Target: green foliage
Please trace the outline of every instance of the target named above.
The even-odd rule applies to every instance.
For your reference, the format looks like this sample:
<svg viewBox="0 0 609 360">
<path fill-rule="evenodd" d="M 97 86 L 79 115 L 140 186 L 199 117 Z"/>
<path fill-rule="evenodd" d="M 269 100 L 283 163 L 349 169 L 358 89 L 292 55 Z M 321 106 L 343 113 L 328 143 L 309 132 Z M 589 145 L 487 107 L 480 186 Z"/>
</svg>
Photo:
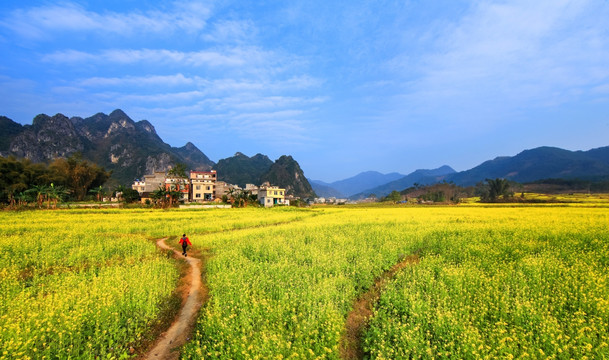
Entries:
<svg viewBox="0 0 609 360">
<path fill-rule="evenodd" d="M 443 182 L 431 185 L 422 185 L 415 183 L 413 187 L 407 189 L 401 192 L 402 195 L 405 195 L 409 198 L 415 198 L 420 202 L 449 203 L 459 203 L 462 198 L 472 196 L 472 192 L 471 189 L 461 187 L 451 182 Z"/>
<path fill-rule="evenodd" d="M 130 203 L 135 202 L 140 200 L 140 195 L 137 191 L 133 189 L 128 188 L 123 191 L 122 200 L 127 203 Z"/>
<path fill-rule="evenodd" d="M 388 196 L 383 199 L 383 201 L 390 201 L 394 203 L 401 201 L 401 195 L 398 191 L 394 190 L 388 195 Z"/>
<path fill-rule="evenodd" d="M 511 189 L 510 183 L 507 179 L 497 178 L 495 179 L 486 179 L 484 184 L 478 184 L 476 190 L 478 195 L 483 202 L 496 202 L 500 200 L 507 200 L 515 195 Z"/>
<path fill-rule="evenodd" d="M 188 177 L 186 173 L 187 171 L 187 167 L 185 164 L 181 163 L 177 163 L 167 172 L 167 176 L 176 178 L 182 180 L 188 179 Z"/>
</svg>

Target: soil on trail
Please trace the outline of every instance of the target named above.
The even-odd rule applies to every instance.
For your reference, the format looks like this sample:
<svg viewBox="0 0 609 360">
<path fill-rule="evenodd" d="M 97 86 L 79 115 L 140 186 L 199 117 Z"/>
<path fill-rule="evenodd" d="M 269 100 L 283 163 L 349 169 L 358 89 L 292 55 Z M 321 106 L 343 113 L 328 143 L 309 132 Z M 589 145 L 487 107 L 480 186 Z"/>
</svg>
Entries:
<svg viewBox="0 0 609 360">
<path fill-rule="evenodd" d="M 184 285 L 182 288 L 183 303 L 178 315 L 167 331 L 163 333 L 152 349 L 142 358 L 148 360 L 164 360 L 169 359 L 173 360 L 179 358 L 179 348 L 189 340 L 198 312 L 204 301 L 206 301 L 208 296 L 208 288 L 201 280 L 201 260 L 190 256 L 184 257 L 181 252 L 165 244 L 166 238 L 157 240 L 157 245 L 161 248 L 173 251 L 175 256 L 183 259 L 189 263 L 189 271 L 184 279 Z"/>
<path fill-rule="evenodd" d="M 406 257 L 376 279 L 374 285 L 358 299 L 354 303 L 353 308 L 346 318 L 345 328 L 340 343 L 340 358 L 346 360 L 364 359 L 364 352 L 362 346 L 362 338 L 363 332 L 368 320 L 373 314 L 373 306 L 379 299 L 381 293 L 386 284 L 395 277 L 400 270 L 410 265 L 418 263 L 419 259 L 417 254 Z"/>
</svg>

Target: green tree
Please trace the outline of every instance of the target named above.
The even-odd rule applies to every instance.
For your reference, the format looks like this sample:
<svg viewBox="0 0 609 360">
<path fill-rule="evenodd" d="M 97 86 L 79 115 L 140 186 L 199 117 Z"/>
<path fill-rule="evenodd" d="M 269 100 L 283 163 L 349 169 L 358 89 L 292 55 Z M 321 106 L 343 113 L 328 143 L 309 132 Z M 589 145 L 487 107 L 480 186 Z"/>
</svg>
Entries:
<svg viewBox="0 0 609 360">
<path fill-rule="evenodd" d="M 513 194 L 510 189 L 510 184 L 508 180 L 500 178 L 494 179 L 486 179 L 484 184 L 479 184 L 477 187 L 477 193 L 480 197 L 481 201 L 488 202 L 497 202 L 500 198 L 505 200 L 514 195 Z"/>
<path fill-rule="evenodd" d="M 394 190 L 386 197 L 387 202 L 388 201 L 392 201 L 394 203 L 401 201 L 401 195 L 398 191 Z"/>
<path fill-rule="evenodd" d="M 105 195 L 107 194 L 106 190 L 100 185 L 99 187 L 89 190 L 89 192 L 95 195 L 98 202 L 101 202 L 104 196 Z"/>
<path fill-rule="evenodd" d="M 56 177 L 60 179 L 59 184 L 67 187 L 74 196 L 77 201 L 82 201 L 90 189 L 103 185 L 109 178 L 111 173 L 96 165 L 82 159 L 82 155 L 76 154 L 71 156 L 67 159 L 56 159 L 49 167 Z"/>
<path fill-rule="evenodd" d="M 188 187 L 188 181 L 187 168 L 185 164 L 181 163 L 176 163 L 167 173 L 169 178 L 173 180 L 173 184 L 171 184 L 169 193 L 170 203 L 171 207 L 175 201 L 176 203 L 182 199 L 184 192 Z"/>
<path fill-rule="evenodd" d="M 151 193 L 151 198 L 154 199 L 156 204 L 161 206 L 161 207 L 165 208 L 166 204 L 168 201 L 167 196 L 168 198 L 168 192 L 165 188 L 164 185 L 160 185 L 158 189 Z"/>
<path fill-rule="evenodd" d="M 130 203 L 141 200 L 140 199 L 140 195 L 136 190 L 127 188 L 128 189 L 125 189 L 122 195 L 122 200 L 126 203 Z"/>
<path fill-rule="evenodd" d="M 28 193 L 33 194 L 39 208 L 43 206 L 42 205 L 48 193 L 49 189 L 49 187 L 45 185 L 34 185 L 33 187 L 25 191 Z"/>
<path fill-rule="evenodd" d="M 53 202 L 53 208 L 56 208 L 59 201 L 64 201 L 67 195 L 71 192 L 63 186 L 59 185 L 55 186 L 52 182 L 50 186 L 47 189 L 47 208 L 50 208 L 50 203 Z"/>
</svg>

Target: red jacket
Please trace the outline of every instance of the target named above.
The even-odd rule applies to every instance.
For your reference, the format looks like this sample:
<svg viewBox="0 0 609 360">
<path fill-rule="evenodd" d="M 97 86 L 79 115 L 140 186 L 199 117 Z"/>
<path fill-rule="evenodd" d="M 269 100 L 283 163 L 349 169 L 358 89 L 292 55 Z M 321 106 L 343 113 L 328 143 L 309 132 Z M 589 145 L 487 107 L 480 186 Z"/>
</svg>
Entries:
<svg viewBox="0 0 609 360">
<path fill-rule="evenodd" d="M 188 237 L 184 238 L 181 238 L 179 242 L 179 244 L 186 245 L 186 244 L 192 246 L 191 242 L 189 241 Z"/>
</svg>

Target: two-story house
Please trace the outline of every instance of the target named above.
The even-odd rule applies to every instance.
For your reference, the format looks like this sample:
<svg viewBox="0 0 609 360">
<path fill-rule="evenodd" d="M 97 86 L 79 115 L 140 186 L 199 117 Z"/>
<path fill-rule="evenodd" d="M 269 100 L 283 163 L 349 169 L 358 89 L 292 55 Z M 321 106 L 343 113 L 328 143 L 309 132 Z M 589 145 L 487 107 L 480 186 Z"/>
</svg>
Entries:
<svg viewBox="0 0 609 360">
<path fill-rule="evenodd" d="M 258 193 L 258 199 L 260 203 L 266 207 L 271 207 L 275 205 L 290 205 L 285 199 L 285 189 L 281 188 L 277 186 L 264 185 L 259 188 Z"/>
</svg>

